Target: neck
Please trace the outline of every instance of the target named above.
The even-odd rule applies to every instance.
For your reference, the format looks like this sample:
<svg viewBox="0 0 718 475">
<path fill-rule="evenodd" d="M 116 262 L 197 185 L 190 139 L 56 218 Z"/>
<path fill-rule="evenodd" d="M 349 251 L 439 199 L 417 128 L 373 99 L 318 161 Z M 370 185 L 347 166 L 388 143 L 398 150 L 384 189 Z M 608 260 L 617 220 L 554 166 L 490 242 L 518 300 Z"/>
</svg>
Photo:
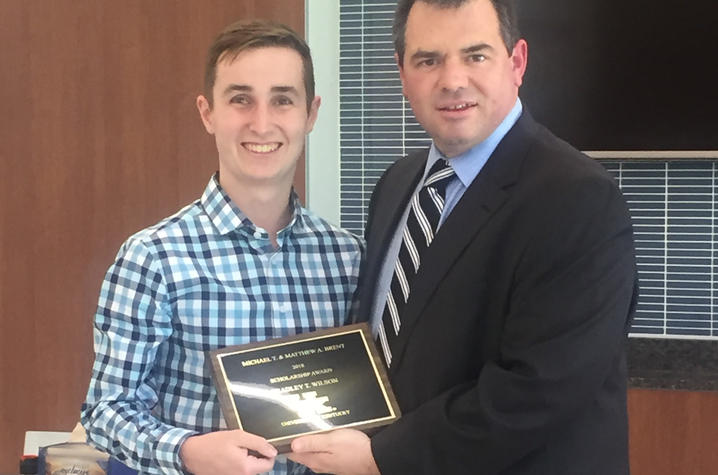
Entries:
<svg viewBox="0 0 718 475">
<path fill-rule="evenodd" d="M 240 187 L 226 186 L 220 174 L 220 183 L 225 191 L 237 206 L 255 225 L 267 231 L 273 245 L 277 248 L 277 233 L 288 225 L 291 219 L 291 212 L 289 204 L 289 199 L 291 191 L 291 184 L 282 187 L 254 185 L 244 185 Z"/>
</svg>

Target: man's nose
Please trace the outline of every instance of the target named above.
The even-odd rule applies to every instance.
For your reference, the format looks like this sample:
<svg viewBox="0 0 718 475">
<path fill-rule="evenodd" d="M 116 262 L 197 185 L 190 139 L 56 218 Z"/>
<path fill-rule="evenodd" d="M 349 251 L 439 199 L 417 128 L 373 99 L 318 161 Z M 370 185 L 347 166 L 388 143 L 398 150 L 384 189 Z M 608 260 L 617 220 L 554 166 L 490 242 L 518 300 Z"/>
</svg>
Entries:
<svg viewBox="0 0 718 475">
<path fill-rule="evenodd" d="M 250 123 L 250 130 L 259 135 L 263 135 L 269 131 L 271 122 L 271 112 L 269 106 L 262 104 L 258 104 L 253 108 Z"/>
<path fill-rule="evenodd" d="M 442 65 L 440 71 L 439 84 L 442 90 L 453 92 L 468 86 L 468 79 L 466 67 L 461 61 L 456 58 L 447 58 Z"/>
</svg>

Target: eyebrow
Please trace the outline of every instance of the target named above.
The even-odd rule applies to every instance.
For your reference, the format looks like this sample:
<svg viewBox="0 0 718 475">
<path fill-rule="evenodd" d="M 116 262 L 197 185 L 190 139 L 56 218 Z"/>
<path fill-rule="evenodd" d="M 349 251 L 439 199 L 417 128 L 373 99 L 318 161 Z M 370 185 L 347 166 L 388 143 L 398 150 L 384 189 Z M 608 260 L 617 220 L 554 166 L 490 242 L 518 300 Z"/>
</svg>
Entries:
<svg viewBox="0 0 718 475">
<path fill-rule="evenodd" d="M 292 86 L 274 86 L 271 88 L 271 92 L 278 93 L 288 93 L 297 95 L 300 93 L 299 92 L 296 87 Z"/>
<path fill-rule="evenodd" d="M 249 85 L 237 84 L 231 84 L 227 86 L 224 92 L 225 95 L 234 92 L 250 92 L 254 89 Z M 288 93 L 292 94 L 299 95 L 297 88 L 293 86 L 274 86 L 270 88 L 272 93 Z"/>
<path fill-rule="evenodd" d="M 462 54 L 469 54 L 489 50 L 495 49 L 490 45 L 486 43 L 479 43 L 462 49 L 460 50 Z M 419 49 L 411 56 L 411 60 L 423 59 L 430 58 L 435 58 L 443 55 L 438 51 L 430 51 Z"/>
<path fill-rule="evenodd" d="M 468 54 L 487 50 L 494 50 L 494 48 L 490 45 L 486 43 L 478 43 L 480 44 L 473 45 L 466 48 L 464 48 L 460 51 L 464 54 Z"/>
<path fill-rule="evenodd" d="M 410 59 L 413 60 L 429 58 L 435 58 L 441 56 L 441 54 L 437 51 L 428 51 L 420 49 L 414 53 L 412 54 Z"/>
</svg>

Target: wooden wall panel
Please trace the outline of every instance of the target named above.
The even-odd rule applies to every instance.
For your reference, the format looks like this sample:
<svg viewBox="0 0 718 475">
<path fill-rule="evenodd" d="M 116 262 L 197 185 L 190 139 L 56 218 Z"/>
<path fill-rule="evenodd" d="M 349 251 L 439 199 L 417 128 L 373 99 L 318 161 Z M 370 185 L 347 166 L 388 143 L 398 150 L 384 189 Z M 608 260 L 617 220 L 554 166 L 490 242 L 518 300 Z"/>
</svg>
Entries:
<svg viewBox="0 0 718 475">
<path fill-rule="evenodd" d="M 718 473 L 718 392 L 699 392 L 633 389 L 629 391 L 630 453 L 632 475 L 705 475 Z"/>
<path fill-rule="evenodd" d="M 240 17 L 272 18 L 303 32 L 305 2 L 296 0 L 125 0 L 116 2 L 89 0 L 0 0 L 0 280 L 0 472 L 16 472 L 25 430 L 70 430 L 78 419 L 89 376 L 92 359 L 91 323 L 102 277 L 123 240 L 132 233 L 163 218 L 198 197 L 217 165 L 213 139 L 203 129 L 193 102 L 201 90 L 205 50 L 220 28 Z M 303 164 L 296 185 L 304 196 Z"/>
</svg>

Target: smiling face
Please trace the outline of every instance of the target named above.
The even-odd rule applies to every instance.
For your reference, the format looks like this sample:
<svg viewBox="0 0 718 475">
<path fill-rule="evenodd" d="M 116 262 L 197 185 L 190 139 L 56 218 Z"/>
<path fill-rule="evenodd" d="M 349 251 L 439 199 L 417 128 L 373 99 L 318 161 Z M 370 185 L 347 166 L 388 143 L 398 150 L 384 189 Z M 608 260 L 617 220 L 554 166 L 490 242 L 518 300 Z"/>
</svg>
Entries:
<svg viewBox="0 0 718 475">
<path fill-rule="evenodd" d="M 288 191 L 291 186 L 297 162 L 304 148 L 306 136 L 312 129 L 317 116 L 320 98 L 316 96 L 307 109 L 306 94 L 303 81 L 303 65 L 300 55 L 292 49 L 284 47 L 261 47 L 242 50 L 235 59 L 220 58 L 217 65 L 216 78 L 213 88 L 213 105 L 203 96 L 198 96 L 197 105 L 206 130 L 215 137 L 219 158 L 220 184 L 230 195 L 249 186 L 269 186 Z"/>
<path fill-rule="evenodd" d="M 418 121 L 430 135 L 441 152 L 448 157 L 459 155 L 486 139 L 497 127 L 515 104 L 527 62 L 527 46 L 524 40 L 518 41 L 509 55 L 501 37 L 497 13 L 489 0 L 473 0 L 455 8 L 441 8 L 419 1 L 412 6 L 408 17 L 405 36 L 406 49 L 402 64 L 399 68 L 404 93 L 410 103 Z"/>
</svg>

